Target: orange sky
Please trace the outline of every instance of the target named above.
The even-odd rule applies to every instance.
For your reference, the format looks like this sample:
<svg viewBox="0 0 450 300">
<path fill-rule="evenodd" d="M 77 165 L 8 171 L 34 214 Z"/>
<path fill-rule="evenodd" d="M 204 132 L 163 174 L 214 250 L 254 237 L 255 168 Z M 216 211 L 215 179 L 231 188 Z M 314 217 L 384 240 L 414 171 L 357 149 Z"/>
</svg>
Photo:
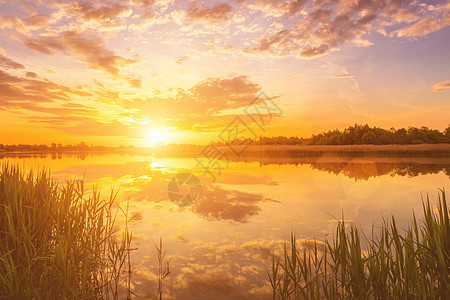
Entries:
<svg viewBox="0 0 450 300">
<path fill-rule="evenodd" d="M 88 144 L 149 146 L 158 143 L 206 143 L 218 139 L 220 132 L 239 115 L 257 135 L 296 135 L 301 136 L 360 123 L 387 128 L 393 127 L 426 126 L 443 130 L 450 122 L 450 55 L 450 1 L 411 1 L 395 0 L 371 1 L 266 1 L 187 1 L 130 0 L 126 1 L 0 1 L 0 131 L 3 144 L 34 143 L 76 143 L 83 141 Z M 261 128 L 247 117 L 244 110 L 262 90 L 281 110 Z"/>
</svg>

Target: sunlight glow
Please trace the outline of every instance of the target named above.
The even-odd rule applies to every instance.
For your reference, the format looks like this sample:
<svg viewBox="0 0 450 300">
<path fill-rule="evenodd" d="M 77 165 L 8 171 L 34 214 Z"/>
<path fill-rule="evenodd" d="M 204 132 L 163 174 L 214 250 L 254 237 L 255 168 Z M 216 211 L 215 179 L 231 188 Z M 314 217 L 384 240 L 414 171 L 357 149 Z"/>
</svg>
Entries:
<svg viewBox="0 0 450 300">
<path fill-rule="evenodd" d="M 151 129 L 147 131 L 147 144 L 151 146 L 152 146 L 167 142 L 170 140 L 170 133 L 167 131 L 163 129 Z"/>
</svg>

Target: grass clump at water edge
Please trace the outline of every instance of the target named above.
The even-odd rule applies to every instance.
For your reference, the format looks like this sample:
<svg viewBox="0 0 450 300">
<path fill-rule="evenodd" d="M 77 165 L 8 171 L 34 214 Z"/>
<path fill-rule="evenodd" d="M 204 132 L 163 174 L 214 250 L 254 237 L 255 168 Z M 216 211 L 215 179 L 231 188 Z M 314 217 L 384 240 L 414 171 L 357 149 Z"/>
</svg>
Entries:
<svg viewBox="0 0 450 300">
<path fill-rule="evenodd" d="M 290 244 L 285 244 L 280 257 L 273 255 L 272 270 L 268 273 L 274 299 L 450 299 L 450 236 L 449 213 L 445 193 L 442 189 L 439 195 L 437 208 L 430 205 L 428 195 L 423 204 L 424 219 L 417 220 L 413 213 L 412 224 L 404 230 L 398 229 L 394 216 L 389 221 L 385 220 L 375 235 L 375 227 L 372 231 L 372 238 L 365 249 L 361 245 L 360 231 L 353 223 L 349 226 L 342 221 L 338 223 L 335 233 L 331 241 L 325 240 L 324 242 L 314 241 L 301 247 L 297 245 L 295 234 L 291 234 Z"/>
<path fill-rule="evenodd" d="M 117 230 L 116 218 L 118 213 L 124 211 L 113 207 L 115 195 L 112 191 L 108 200 L 101 199 L 98 190 L 86 196 L 83 181 L 71 181 L 64 185 L 58 185 L 45 170 L 25 172 L 15 165 L 2 164 L 0 176 L 0 299 L 114 299 L 131 297 L 130 285 L 131 273 L 129 262 L 132 235 L 127 227 L 119 234 Z"/>
</svg>

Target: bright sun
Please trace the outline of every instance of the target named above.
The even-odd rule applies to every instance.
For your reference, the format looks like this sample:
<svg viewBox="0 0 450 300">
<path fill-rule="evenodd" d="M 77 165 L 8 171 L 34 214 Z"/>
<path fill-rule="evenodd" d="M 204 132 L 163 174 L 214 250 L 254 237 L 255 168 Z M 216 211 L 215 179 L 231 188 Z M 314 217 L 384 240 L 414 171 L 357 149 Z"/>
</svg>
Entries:
<svg viewBox="0 0 450 300">
<path fill-rule="evenodd" d="M 167 142 L 169 138 L 169 134 L 166 130 L 160 129 L 151 129 L 147 131 L 147 141 L 149 145 L 156 145 L 160 143 Z"/>
</svg>

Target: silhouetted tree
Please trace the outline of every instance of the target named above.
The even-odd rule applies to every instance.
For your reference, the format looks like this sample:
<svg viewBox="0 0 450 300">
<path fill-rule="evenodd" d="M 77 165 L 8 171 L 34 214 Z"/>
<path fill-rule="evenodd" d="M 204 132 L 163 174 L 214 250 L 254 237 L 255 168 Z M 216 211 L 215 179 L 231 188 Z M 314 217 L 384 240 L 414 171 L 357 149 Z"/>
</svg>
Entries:
<svg viewBox="0 0 450 300">
<path fill-rule="evenodd" d="M 347 145 L 370 144 L 386 145 L 387 144 L 414 144 L 429 143 L 433 144 L 440 143 L 450 143 L 450 125 L 442 132 L 423 126 L 421 128 L 411 127 L 407 129 L 403 128 L 398 129 L 392 128 L 388 130 L 376 127 L 371 128 L 367 125 L 360 125 L 356 124 L 341 131 L 336 129 L 335 130 L 317 134 L 308 139 L 295 137 L 286 138 L 281 136 L 275 137 L 266 137 L 260 136 L 258 141 L 252 141 L 257 145 Z M 230 144 L 241 144 L 244 142 L 251 142 L 251 140 L 248 139 L 244 140 L 236 140 L 227 142 Z M 216 143 L 217 145 L 225 145 L 222 143 Z"/>
<path fill-rule="evenodd" d="M 361 141 L 364 144 L 377 144 L 377 136 L 372 132 L 367 132 L 362 136 Z"/>
</svg>

